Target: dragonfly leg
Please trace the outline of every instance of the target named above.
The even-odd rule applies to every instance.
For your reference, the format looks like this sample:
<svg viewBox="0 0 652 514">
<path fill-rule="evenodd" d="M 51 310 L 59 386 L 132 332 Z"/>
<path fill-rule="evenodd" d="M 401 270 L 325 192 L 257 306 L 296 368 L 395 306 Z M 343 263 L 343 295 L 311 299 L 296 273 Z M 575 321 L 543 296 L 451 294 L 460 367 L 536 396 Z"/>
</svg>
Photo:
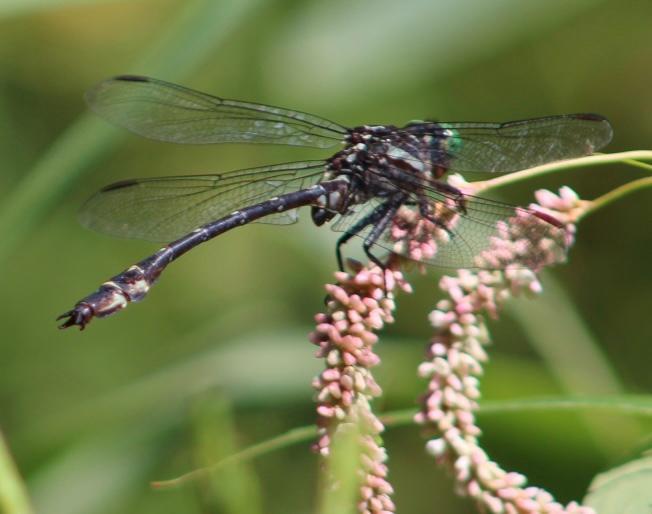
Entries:
<svg viewBox="0 0 652 514">
<path fill-rule="evenodd" d="M 379 220 L 375 222 L 373 229 L 365 239 L 363 243 L 363 250 L 370 260 L 378 265 L 385 270 L 386 265 L 371 253 L 371 248 L 382 235 L 396 214 L 403 202 L 401 201 L 391 201 L 391 200 L 382 205 L 385 207 L 382 216 Z"/>
<path fill-rule="evenodd" d="M 373 224 L 374 227 L 369 235 L 364 239 L 363 248 L 365 253 L 371 261 L 383 268 L 385 267 L 384 263 L 371 253 L 370 249 L 386 228 L 400 206 L 404 203 L 405 199 L 404 195 L 397 195 L 376 207 L 373 211 L 349 228 L 338 240 L 336 244 L 336 255 L 339 268 L 342 272 L 344 269 L 341 247 L 368 226 Z"/>
</svg>

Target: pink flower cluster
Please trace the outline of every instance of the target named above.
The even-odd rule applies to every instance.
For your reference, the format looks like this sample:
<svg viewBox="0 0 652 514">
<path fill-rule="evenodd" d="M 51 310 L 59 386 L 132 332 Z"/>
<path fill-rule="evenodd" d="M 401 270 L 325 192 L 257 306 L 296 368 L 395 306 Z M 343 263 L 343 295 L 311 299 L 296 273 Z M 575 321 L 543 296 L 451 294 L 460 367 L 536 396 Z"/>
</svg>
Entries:
<svg viewBox="0 0 652 514">
<path fill-rule="evenodd" d="M 357 263 L 349 263 L 354 269 L 354 274 L 339 272 L 334 275 L 338 283 L 325 286 L 329 296 L 327 312 L 316 315 L 317 328 L 310 336 L 311 341 L 320 347 L 316 355 L 324 360 L 327 368 L 314 380 L 313 387 L 317 390 L 318 438 L 314 448 L 323 456 L 327 456 L 335 433 L 351 423 L 355 423 L 361 435 L 361 448 L 360 491 L 358 509 L 361 514 L 390 513 L 395 511 L 391 496 L 393 490 L 387 479 L 386 453 L 380 435 L 385 427 L 371 410 L 370 402 L 382 393 L 370 370 L 381 361 L 373 350 L 373 345 L 379 340 L 376 334 L 385 324 L 393 321 L 392 313 L 395 307 L 393 293 L 394 289 L 410 290 L 401 273 L 390 266 L 385 271 L 374 265 L 363 267 Z"/>
<path fill-rule="evenodd" d="M 444 227 L 452 229 L 457 225 L 459 218 L 458 208 L 452 199 L 447 198 L 445 202 L 440 202 L 435 205 L 435 210 L 432 214 L 433 218 L 437 220 L 438 224 L 425 218 L 415 209 L 405 206 L 401 207 L 393 221 L 390 233 L 390 237 L 393 244 L 393 252 L 398 255 L 404 255 L 415 261 L 426 261 L 436 257 L 440 246 L 450 242 L 450 234 Z M 421 263 L 421 270 L 425 271 L 424 267 Z"/>
<path fill-rule="evenodd" d="M 429 347 L 428 360 L 419 367 L 419 375 L 429 380 L 428 390 L 422 401 L 421 411 L 414 417 L 417 423 L 432 427 L 438 435 L 427 443 L 427 451 L 450 468 L 456 480 L 458 491 L 473 498 L 489 512 L 512 514 L 588 514 L 594 511 L 573 502 L 565 507 L 555 501 L 550 494 L 536 487 L 526 487 L 526 478 L 518 473 L 506 472 L 490 459 L 479 445 L 478 438 L 481 432 L 475 421 L 474 411 L 480 394 L 478 379 L 487 356 L 484 348 L 490 341 L 483 316 L 497 317 L 504 303 L 513 295 L 540 293 L 541 287 L 536 273 L 543 267 L 564 261 L 566 250 L 573 242 L 575 216 L 582 203 L 570 188 L 561 188 L 559 195 L 540 190 L 536 195 L 538 205 L 531 205 L 529 210 L 517 210 L 513 218 L 499 224 L 488 248 L 477 257 L 477 267 L 498 268 L 494 271 L 458 270 L 457 275 L 442 277 L 440 287 L 447 295 L 430 315 L 430 321 L 435 331 Z"/>
<path fill-rule="evenodd" d="M 450 468 L 455 477 L 458 493 L 473 497 L 483 510 L 495 513 L 516 514 L 593 514 L 592 509 L 573 503 L 563 506 L 544 490 L 528 486 L 525 476 L 503 470 L 489 458 L 479 444 L 480 428 L 476 425 L 474 412 L 480 395 L 478 378 L 487 359 L 485 348 L 490 341 L 484 317 L 498 317 L 504 303 L 513 296 L 540 293 L 542 289 L 537 274 L 543 267 L 562 262 L 574 239 L 574 221 L 585 205 L 570 188 L 562 188 L 558 195 L 545 191 L 536 192 L 537 203 L 526 209 L 515 208 L 510 219 L 482 227 L 487 239 L 473 247 L 478 249 L 474 264 L 479 271 L 460 269 L 455 275 L 442 277 L 439 288 L 448 296 L 439 302 L 429 318 L 435 332 L 428 349 L 428 360 L 420 365 L 419 374 L 430 381 L 415 421 L 434 429 L 437 435 L 426 444 L 427 451 Z M 336 273 L 337 284 L 326 285 L 329 296 L 327 313 L 316 315 L 317 326 L 310 339 L 319 347 L 317 355 L 325 360 L 326 368 L 313 382 L 317 392 L 319 436 L 314 448 L 326 458 L 336 433 L 355 423 L 360 433 L 362 449 L 360 475 L 361 485 L 358 511 L 364 514 L 393 512 L 392 487 L 387 481 L 386 453 L 379 435 L 385 428 L 371 410 L 370 402 L 382 393 L 370 369 L 380 362 L 372 348 L 378 339 L 376 332 L 393 320 L 393 291 L 410 289 L 398 269 L 402 261 L 395 254 L 384 271 L 373 264 L 367 267 L 352 262 L 354 274 Z M 413 209 L 401 209 L 393 221 L 389 237 L 395 253 L 418 261 L 437 258 L 459 223 L 459 205 L 452 202 L 437 204 L 431 220 L 426 219 Z M 472 184 L 460 183 L 454 186 L 472 194 Z"/>
</svg>

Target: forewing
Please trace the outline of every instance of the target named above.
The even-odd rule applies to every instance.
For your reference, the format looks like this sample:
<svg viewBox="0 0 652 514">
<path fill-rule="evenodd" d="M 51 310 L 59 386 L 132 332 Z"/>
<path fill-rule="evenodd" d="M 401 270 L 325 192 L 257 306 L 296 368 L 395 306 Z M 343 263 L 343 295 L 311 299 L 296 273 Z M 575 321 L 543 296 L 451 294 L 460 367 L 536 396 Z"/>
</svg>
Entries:
<svg viewBox="0 0 652 514">
<path fill-rule="evenodd" d="M 91 108 L 102 117 L 117 125 L 149 138 L 175 143 L 198 144 L 245 142 L 250 143 L 269 143 L 322 148 L 332 147 L 343 140 L 346 129 L 330 121 L 305 113 L 259 104 L 228 100 L 155 79 L 137 76 L 119 76 L 102 82 L 87 92 L 86 99 Z"/>
<path fill-rule="evenodd" d="M 441 166 L 453 172 L 492 172 L 507 173 L 557 161 L 589 155 L 607 145 L 612 137 L 612 129 L 607 119 L 596 114 L 570 114 L 503 123 L 478 123 L 468 122 L 438 123 L 432 124 L 432 135 L 441 142 L 440 148 L 432 152 L 432 161 L 435 166 Z M 419 131 L 419 124 L 408 126 L 407 131 L 414 132 Z"/>
<path fill-rule="evenodd" d="M 151 178 L 122 181 L 105 187 L 88 200 L 81 210 L 80 220 L 83 225 L 94 230 L 115 236 L 156 241 L 168 241 L 181 237 L 201 225 L 221 218 L 238 209 L 261 202 L 284 193 L 306 188 L 316 183 L 321 179 L 325 163 L 321 161 L 307 161 L 234 171 L 222 174 Z M 297 220 L 296 211 L 289 211 L 262 218 L 259 223 L 290 224 Z"/>
</svg>

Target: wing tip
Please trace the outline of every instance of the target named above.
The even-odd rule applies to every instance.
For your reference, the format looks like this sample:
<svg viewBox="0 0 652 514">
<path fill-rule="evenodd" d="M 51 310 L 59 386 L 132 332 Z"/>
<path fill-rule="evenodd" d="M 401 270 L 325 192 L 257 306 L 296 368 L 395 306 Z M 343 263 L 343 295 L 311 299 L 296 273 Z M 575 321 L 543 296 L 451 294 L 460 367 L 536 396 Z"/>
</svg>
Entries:
<svg viewBox="0 0 652 514">
<path fill-rule="evenodd" d="M 99 82 L 85 92 L 84 98 L 87 104 L 93 109 L 101 100 L 102 96 L 111 85 L 116 82 L 129 82 L 150 83 L 153 81 L 149 77 L 136 75 L 123 74 L 125 75 L 118 75 Z"/>
<path fill-rule="evenodd" d="M 614 131 L 612 126 L 609 120 L 604 116 L 599 114 L 593 113 L 584 113 L 579 115 L 582 119 L 595 122 L 601 124 L 604 130 L 603 136 L 603 140 L 599 142 L 599 148 L 606 146 L 612 140 Z"/>
<path fill-rule="evenodd" d="M 604 116 L 596 113 L 579 113 L 574 115 L 575 118 L 583 120 L 601 122 L 605 122 L 609 123 L 608 119 Z"/>
<path fill-rule="evenodd" d="M 593 153 L 610 143 L 613 137 L 613 128 L 608 118 L 600 114 L 594 113 L 577 113 L 575 114 L 569 115 L 575 120 L 592 122 L 595 123 L 596 130 L 599 130 L 599 134 L 594 134 L 597 136 L 593 142 L 588 153 Z M 600 129 L 596 129 L 599 125 Z"/>
</svg>

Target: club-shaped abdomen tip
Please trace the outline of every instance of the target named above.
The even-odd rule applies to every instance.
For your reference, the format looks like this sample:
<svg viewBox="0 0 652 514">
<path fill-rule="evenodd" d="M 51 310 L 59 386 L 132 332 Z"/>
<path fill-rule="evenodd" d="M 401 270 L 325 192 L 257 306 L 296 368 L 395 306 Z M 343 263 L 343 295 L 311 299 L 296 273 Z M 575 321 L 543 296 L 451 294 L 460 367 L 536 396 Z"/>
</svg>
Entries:
<svg viewBox="0 0 652 514">
<path fill-rule="evenodd" d="M 59 329 L 65 329 L 74 326 L 79 326 L 79 330 L 83 330 L 90 321 L 94 315 L 91 307 L 85 304 L 78 304 L 71 310 L 64 313 L 57 318 L 57 320 L 61 320 L 67 318 L 63 323 L 59 325 Z"/>
</svg>

